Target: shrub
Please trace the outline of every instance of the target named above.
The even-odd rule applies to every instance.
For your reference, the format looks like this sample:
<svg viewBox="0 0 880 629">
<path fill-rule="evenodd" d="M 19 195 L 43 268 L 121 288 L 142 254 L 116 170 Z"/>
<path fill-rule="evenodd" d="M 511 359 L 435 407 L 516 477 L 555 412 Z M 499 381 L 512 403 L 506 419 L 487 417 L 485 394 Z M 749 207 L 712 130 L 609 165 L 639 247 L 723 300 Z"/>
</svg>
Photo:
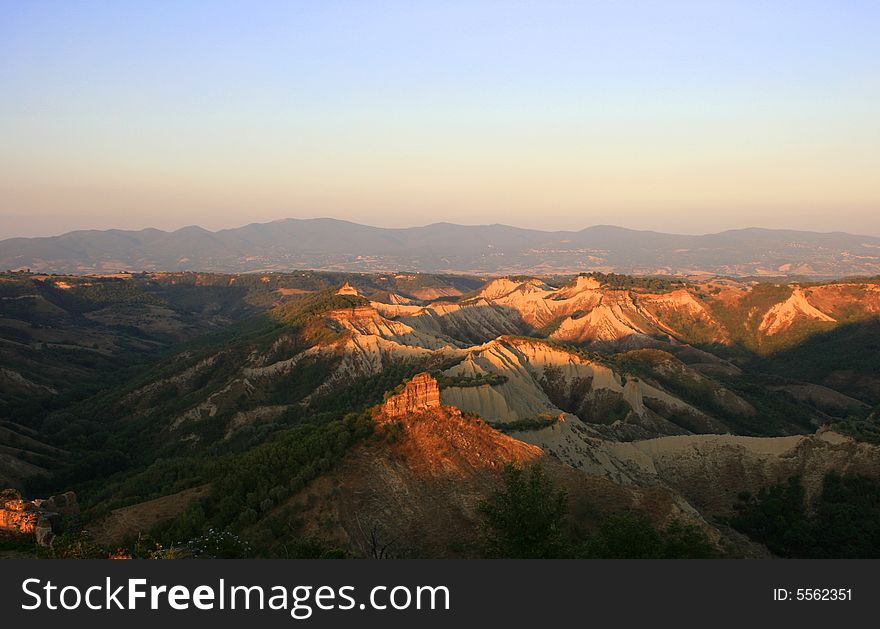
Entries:
<svg viewBox="0 0 880 629">
<path fill-rule="evenodd" d="M 602 521 L 597 531 L 585 541 L 576 553 L 585 558 L 626 559 L 710 558 L 716 554 L 705 532 L 695 526 L 676 519 L 663 529 L 656 528 L 647 513 L 639 511 L 628 511 L 612 515 Z"/>
<path fill-rule="evenodd" d="M 108 554 L 107 551 L 94 542 L 86 531 L 79 529 L 74 529 L 66 532 L 56 537 L 53 542 L 51 554 L 54 558 L 61 559 L 89 559 L 106 558 Z"/>
<path fill-rule="evenodd" d="M 250 557 L 253 552 L 249 543 L 230 531 L 211 529 L 204 534 L 191 540 L 186 544 L 195 559 L 237 559 Z"/>
</svg>

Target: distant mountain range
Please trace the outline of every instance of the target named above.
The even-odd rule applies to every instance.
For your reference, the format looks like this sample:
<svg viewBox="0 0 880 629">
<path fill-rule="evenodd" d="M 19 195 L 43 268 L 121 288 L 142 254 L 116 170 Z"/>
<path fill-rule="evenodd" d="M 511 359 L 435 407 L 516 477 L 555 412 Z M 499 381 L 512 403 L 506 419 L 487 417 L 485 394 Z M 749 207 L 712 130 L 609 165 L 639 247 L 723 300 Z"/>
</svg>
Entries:
<svg viewBox="0 0 880 629">
<path fill-rule="evenodd" d="M 466 273 L 483 275 L 568 273 L 594 271 L 636 274 L 707 274 L 737 276 L 788 276 L 833 277 L 880 274 L 880 238 L 848 234 L 750 228 L 703 235 L 678 235 L 608 226 L 593 226 L 580 231 L 542 231 L 501 225 L 471 226 L 437 223 L 421 227 L 394 229 L 373 227 L 334 219 L 289 219 L 212 232 L 194 225 L 170 232 L 154 229 L 76 231 L 53 237 L 8 239 L 0 241 L 0 269 L 22 269 L 50 273 L 86 274 L 125 271 L 175 271 L 262 272 L 304 269 L 373 272 L 392 271 Z"/>
</svg>

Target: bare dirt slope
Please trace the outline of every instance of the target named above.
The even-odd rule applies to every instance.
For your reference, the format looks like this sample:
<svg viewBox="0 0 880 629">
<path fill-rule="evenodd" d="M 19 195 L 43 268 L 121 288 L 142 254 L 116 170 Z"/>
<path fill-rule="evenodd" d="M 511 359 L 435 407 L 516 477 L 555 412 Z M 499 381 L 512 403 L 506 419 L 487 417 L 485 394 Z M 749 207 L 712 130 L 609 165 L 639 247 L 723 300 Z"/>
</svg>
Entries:
<svg viewBox="0 0 880 629">
<path fill-rule="evenodd" d="M 821 431 L 814 435 L 779 437 L 752 437 L 732 435 L 699 435 L 673 436 L 629 442 L 615 442 L 592 438 L 583 434 L 574 422 L 563 422 L 550 428 L 514 434 L 519 438 L 538 445 L 572 465 L 591 474 L 604 476 L 622 484 L 661 485 L 681 496 L 706 517 L 729 514 L 740 492 L 754 492 L 797 475 L 803 479 L 809 502 L 820 492 L 825 475 L 832 472 L 880 477 L 880 446 L 859 442 L 831 431 Z"/>
<path fill-rule="evenodd" d="M 127 538 L 133 537 L 140 533 L 147 533 L 155 525 L 179 516 L 192 501 L 205 496 L 209 490 L 208 484 L 181 491 L 177 493 L 113 510 L 104 518 L 89 526 L 89 532 L 99 544 L 108 547 L 121 543 Z"/>
</svg>

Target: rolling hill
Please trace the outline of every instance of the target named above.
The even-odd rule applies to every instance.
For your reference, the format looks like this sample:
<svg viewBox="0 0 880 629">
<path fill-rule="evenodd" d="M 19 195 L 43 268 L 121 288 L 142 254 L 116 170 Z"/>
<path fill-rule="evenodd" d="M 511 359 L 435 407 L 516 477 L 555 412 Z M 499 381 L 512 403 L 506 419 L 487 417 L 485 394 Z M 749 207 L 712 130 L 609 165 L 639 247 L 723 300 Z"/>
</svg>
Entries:
<svg viewBox="0 0 880 629">
<path fill-rule="evenodd" d="M 471 556 L 478 553 L 479 502 L 499 488 L 505 464 L 538 465 L 568 493 L 574 524 L 591 529 L 607 514 L 634 509 L 647 511 L 658 527 L 680 518 L 705 531 L 717 546 L 752 553 L 723 523 L 737 497 L 802 474 L 809 498 L 832 472 L 877 477 L 875 437 L 880 384 L 873 345 L 880 308 L 880 286 L 874 279 L 776 282 L 726 278 L 661 278 L 595 273 L 572 276 L 510 276 L 492 279 L 453 275 L 312 272 L 220 274 L 178 272 L 91 276 L 12 273 L 0 275 L 0 480 L 37 496 L 74 489 L 96 535 L 115 545 L 149 530 L 161 540 L 195 538 L 208 528 L 244 535 L 265 556 L 281 556 L 304 539 L 319 539 L 354 556 L 372 556 L 377 537 L 395 542 L 393 556 Z"/>
<path fill-rule="evenodd" d="M 111 273 L 119 271 L 172 271 L 255 272 L 306 269 L 377 272 L 402 271 L 410 272 L 492 274 L 533 274 L 574 273 L 587 270 L 640 274 L 707 274 L 737 276 L 779 276 L 834 277 L 880 274 L 880 238 L 839 233 L 818 233 L 787 230 L 745 229 L 702 235 L 678 235 L 597 225 L 578 231 L 551 232 L 500 225 L 468 226 L 440 223 L 404 229 L 377 228 L 333 219 L 284 220 L 211 232 L 194 225 L 170 232 L 153 229 L 139 230 L 75 231 L 60 236 L 40 238 L 14 238 L 0 241 L 0 269 L 29 269 L 46 273 Z"/>
</svg>

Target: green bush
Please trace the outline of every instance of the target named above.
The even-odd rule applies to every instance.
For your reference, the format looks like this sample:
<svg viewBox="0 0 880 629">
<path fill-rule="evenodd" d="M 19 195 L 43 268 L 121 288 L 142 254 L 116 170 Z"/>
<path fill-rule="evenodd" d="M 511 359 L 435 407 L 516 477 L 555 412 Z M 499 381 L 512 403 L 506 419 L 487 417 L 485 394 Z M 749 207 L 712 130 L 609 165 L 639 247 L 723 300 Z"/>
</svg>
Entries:
<svg viewBox="0 0 880 629">
<path fill-rule="evenodd" d="M 107 551 L 94 542 L 86 531 L 79 529 L 72 529 L 56 537 L 53 542 L 51 552 L 52 557 L 58 559 L 98 559 L 107 558 L 108 554 Z"/>
<path fill-rule="evenodd" d="M 538 430 L 552 426 L 556 424 L 558 420 L 556 417 L 539 417 L 535 418 L 520 419 L 508 422 L 494 422 L 489 424 L 494 428 L 505 433 L 531 431 Z"/>
<path fill-rule="evenodd" d="M 234 533 L 223 530 L 216 530 L 212 528 L 203 534 L 189 541 L 186 545 L 195 559 L 238 559 L 251 557 L 253 551 L 250 544 Z"/>
<path fill-rule="evenodd" d="M 636 511 L 628 511 L 612 515 L 602 521 L 597 531 L 586 540 L 576 551 L 577 556 L 584 558 L 627 559 L 711 558 L 716 554 L 704 531 L 695 526 L 675 520 L 663 529 L 656 529 L 647 513 Z"/>
<path fill-rule="evenodd" d="M 850 415 L 845 419 L 832 423 L 831 428 L 841 433 L 851 436 L 857 440 L 876 444 L 880 444 L 880 410 L 875 409 L 871 414 L 866 417 L 861 417 L 857 415 Z"/>
<path fill-rule="evenodd" d="M 502 384 L 508 381 L 508 377 L 502 374 L 492 373 L 482 373 L 472 376 L 452 375 L 448 375 L 438 372 L 433 375 L 437 380 L 439 389 L 454 387 L 462 388 L 484 386 L 494 386 Z"/>
</svg>

